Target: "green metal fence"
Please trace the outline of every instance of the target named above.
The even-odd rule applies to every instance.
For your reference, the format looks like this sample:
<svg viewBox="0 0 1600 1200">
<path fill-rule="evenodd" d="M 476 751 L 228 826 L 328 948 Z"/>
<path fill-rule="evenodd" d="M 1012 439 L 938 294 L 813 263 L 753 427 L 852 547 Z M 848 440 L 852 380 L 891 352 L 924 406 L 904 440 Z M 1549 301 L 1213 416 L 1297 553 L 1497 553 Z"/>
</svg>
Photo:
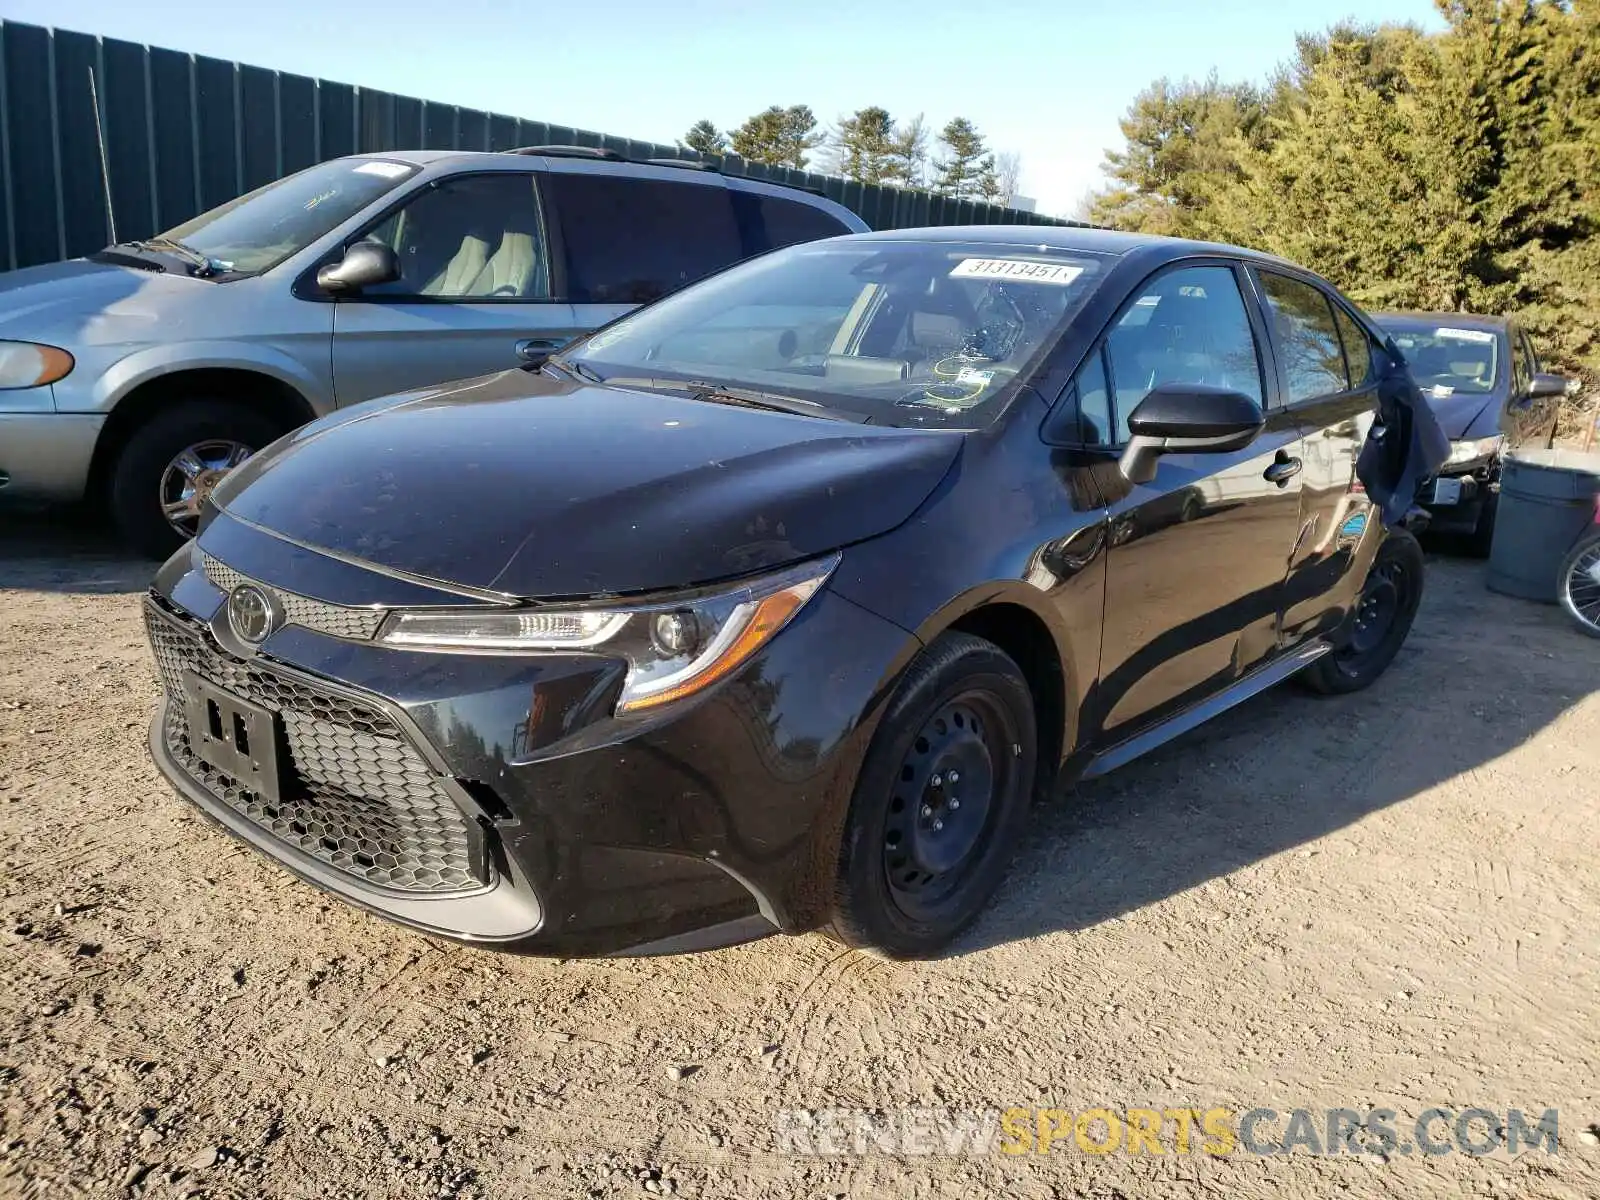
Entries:
<svg viewBox="0 0 1600 1200">
<path fill-rule="evenodd" d="M 83 255 L 111 241 L 106 190 L 119 239 L 146 237 L 287 173 L 343 154 L 410 148 L 497 150 L 535 144 L 569 144 L 607 148 L 627 157 L 700 157 L 688 150 L 450 105 L 109 38 L 0 20 L 0 270 Z M 1015 223 L 1050 225 L 1066 222 L 992 205 L 755 163 L 731 155 L 720 160 L 724 172 L 819 189 L 879 229 L 929 225 Z M 102 169 L 95 97 L 106 151 Z"/>
</svg>

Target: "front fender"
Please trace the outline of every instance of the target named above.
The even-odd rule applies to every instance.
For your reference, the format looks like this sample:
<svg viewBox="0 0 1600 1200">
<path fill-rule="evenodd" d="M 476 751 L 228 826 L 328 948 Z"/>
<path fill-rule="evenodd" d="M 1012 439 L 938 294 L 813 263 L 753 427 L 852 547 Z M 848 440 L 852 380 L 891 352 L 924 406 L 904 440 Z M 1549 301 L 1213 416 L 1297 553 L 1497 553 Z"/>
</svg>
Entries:
<svg viewBox="0 0 1600 1200">
<path fill-rule="evenodd" d="M 239 342 L 222 339 L 161 344 L 141 349 L 117 361 L 98 377 L 91 392 L 93 408 L 106 411 L 140 385 L 165 375 L 198 370 L 215 369 L 239 370 L 267 376 L 292 388 L 309 403 L 317 415 L 325 414 L 335 406 L 325 382 L 295 357 L 269 344 Z"/>
</svg>

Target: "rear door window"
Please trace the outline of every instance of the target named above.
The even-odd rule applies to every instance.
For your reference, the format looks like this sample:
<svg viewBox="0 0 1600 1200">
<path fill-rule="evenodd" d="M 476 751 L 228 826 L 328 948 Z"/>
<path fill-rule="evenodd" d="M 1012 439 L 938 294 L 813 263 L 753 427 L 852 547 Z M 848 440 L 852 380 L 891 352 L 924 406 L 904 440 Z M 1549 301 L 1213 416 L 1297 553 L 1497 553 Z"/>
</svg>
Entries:
<svg viewBox="0 0 1600 1200">
<path fill-rule="evenodd" d="M 604 174 L 551 172 L 546 178 L 563 245 L 567 299 L 573 303 L 640 304 L 659 298 L 744 257 L 728 189 L 719 181 L 704 183 L 678 182 Z"/>
<path fill-rule="evenodd" d="M 1333 311 L 1344 349 L 1350 387 L 1354 390 L 1368 386 L 1376 377 L 1375 347 L 1363 327 L 1342 307 L 1335 303 Z"/>
<path fill-rule="evenodd" d="M 784 246 L 846 234 L 852 231 L 831 214 L 811 204 L 753 192 L 730 189 L 730 194 L 747 252 L 753 255 Z"/>
<path fill-rule="evenodd" d="M 1260 275 L 1273 317 L 1279 350 L 1285 370 L 1289 404 L 1343 392 L 1350 388 L 1342 346 L 1330 301 L 1321 290 L 1303 281 L 1263 270 Z"/>
</svg>

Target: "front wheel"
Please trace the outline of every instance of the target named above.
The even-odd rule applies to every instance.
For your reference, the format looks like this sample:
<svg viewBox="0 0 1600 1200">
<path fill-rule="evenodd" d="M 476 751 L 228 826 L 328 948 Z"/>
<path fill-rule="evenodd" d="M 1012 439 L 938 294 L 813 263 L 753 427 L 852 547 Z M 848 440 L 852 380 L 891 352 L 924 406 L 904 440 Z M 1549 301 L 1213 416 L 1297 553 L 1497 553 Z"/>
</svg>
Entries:
<svg viewBox="0 0 1600 1200">
<path fill-rule="evenodd" d="M 1558 594 L 1561 606 L 1579 630 L 1591 637 L 1600 637 L 1600 529 L 1581 539 L 1567 555 L 1561 566 L 1558 578 Z"/>
<path fill-rule="evenodd" d="M 204 502 L 224 475 L 277 437 L 281 431 L 269 417 L 234 402 L 190 400 L 159 411 L 132 434 L 113 463 L 108 496 L 112 517 L 127 544 L 140 553 L 157 560 L 168 556 L 196 532 Z"/>
<path fill-rule="evenodd" d="M 1361 592 L 1351 625 L 1342 644 L 1320 658 L 1298 676 L 1311 691 L 1326 695 L 1351 693 L 1369 686 L 1389 667 L 1409 633 L 1423 594 L 1424 557 L 1417 539 L 1407 531 L 1389 531 L 1375 558 Z"/>
<path fill-rule="evenodd" d="M 829 934 L 844 943 L 895 958 L 925 958 L 940 951 L 975 919 L 1001 882 L 1027 815 L 1038 762 L 1033 700 L 1024 676 L 1013 660 L 991 642 L 963 633 L 946 633 L 926 649 L 910 667 L 876 733 L 855 787 L 842 839 Z"/>
</svg>

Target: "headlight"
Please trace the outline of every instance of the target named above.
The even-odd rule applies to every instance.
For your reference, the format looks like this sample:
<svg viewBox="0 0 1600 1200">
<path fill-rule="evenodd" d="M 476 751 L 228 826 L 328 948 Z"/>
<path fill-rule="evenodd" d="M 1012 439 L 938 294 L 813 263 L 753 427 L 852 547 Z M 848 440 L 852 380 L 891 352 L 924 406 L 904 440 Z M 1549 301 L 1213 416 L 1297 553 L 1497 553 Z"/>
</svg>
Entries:
<svg viewBox="0 0 1600 1200">
<path fill-rule="evenodd" d="M 1486 438 L 1453 442 L 1446 466 L 1460 465 L 1490 458 L 1499 453 L 1504 443 L 1504 435 L 1497 434 Z"/>
<path fill-rule="evenodd" d="M 55 347 L 19 341 L 0 341 L 0 389 L 25 389 L 52 383 L 66 376 L 74 366 L 72 354 Z"/>
<path fill-rule="evenodd" d="M 730 588 L 701 590 L 639 603 L 551 608 L 399 611 L 389 616 L 377 640 L 401 648 L 494 653 L 540 653 L 589 652 L 625 660 L 629 669 L 618 704 L 618 712 L 640 711 L 692 695 L 728 676 L 776 635 L 823 585 L 840 560 L 837 554 Z"/>
</svg>

